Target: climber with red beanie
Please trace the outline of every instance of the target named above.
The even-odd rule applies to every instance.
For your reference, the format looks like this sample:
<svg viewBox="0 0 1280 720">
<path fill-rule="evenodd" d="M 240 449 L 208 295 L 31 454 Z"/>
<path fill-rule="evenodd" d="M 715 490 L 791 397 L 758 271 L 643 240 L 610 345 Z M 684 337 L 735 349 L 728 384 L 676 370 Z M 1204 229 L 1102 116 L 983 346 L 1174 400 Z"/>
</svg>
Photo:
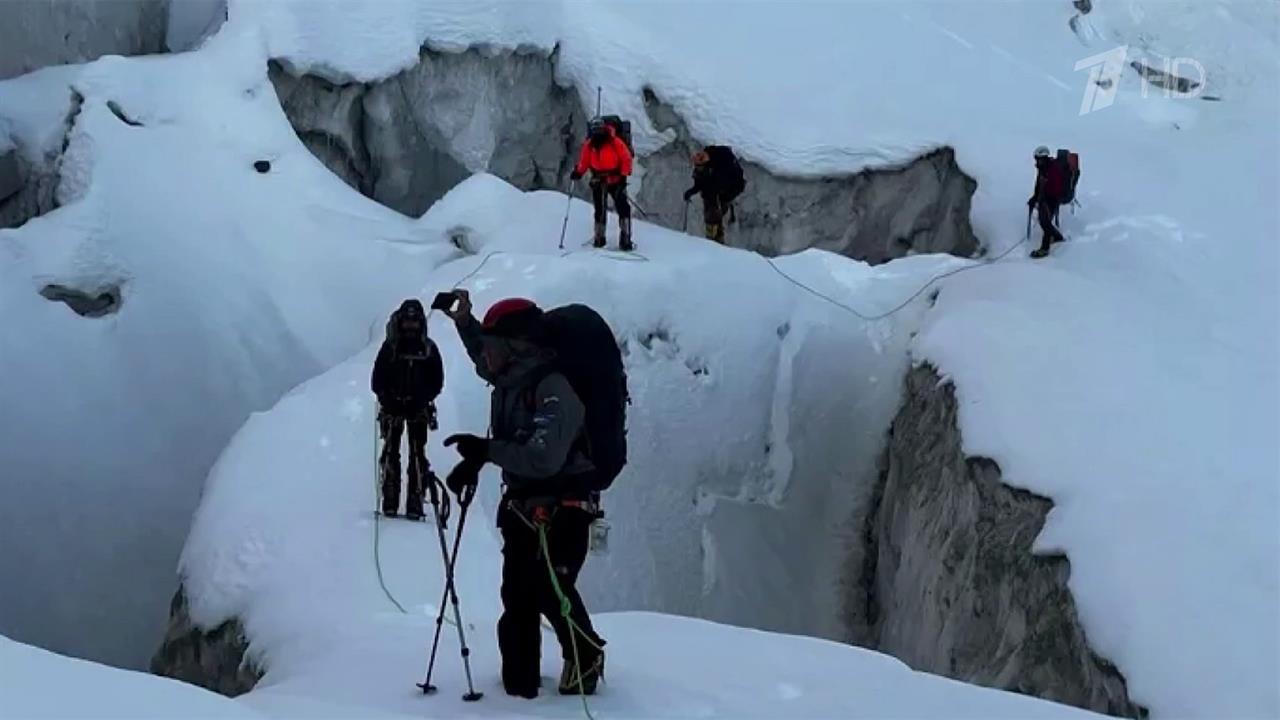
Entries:
<svg viewBox="0 0 1280 720">
<path fill-rule="evenodd" d="M 619 136 L 613 126 L 600 119 L 593 119 L 588 127 L 588 136 L 581 148 L 578 161 L 570 176 L 575 181 L 581 178 L 589 171 L 593 174 L 590 182 L 594 212 L 594 228 L 593 243 L 596 248 L 604 247 L 607 221 L 606 194 L 612 199 L 619 218 L 619 248 L 627 252 L 634 248 L 631 238 L 631 211 L 627 193 L 627 179 L 632 173 L 633 157 L 624 140 Z"/>
<path fill-rule="evenodd" d="M 555 352 L 549 348 L 542 310 L 530 300 L 515 297 L 495 303 L 480 322 L 473 317 L 469 294 L 459 289 L 455 308 L 444 311 L 451 317 L 480 377 L 493 385 L 490 419 L 491 439 L 469 434 L 453 435 L 444 444 L 456 447 L 463 459 L 446 480 L 454 493 L 478 482 L 479 472 L 490 461 L 501 468 L 504 490 L 496 521 L 503 537 L 502 612 L 497 632 L 502 661 L 502 681 L 508 694 L 526 698 L 537 697 L 540 683 L 540 614 L 553 625 L 565 664 L 559 687 L 560 694 L 593 693 L 604 669 L 604 641 L 596 634 L 575 583 L 588 551 L 593 499 L 588 478 L 595 468 L 582 445 L 587 410 L 566 377 L 555 368 Z M 569 620 L 564 619 L 540 545 L 538 526 L 545 528 L 550 558 L 560 589 L 570 604 Z M 573 632 L 577 631 L 588 642 L 577 641 L 575 660 Z"/>
</svg>

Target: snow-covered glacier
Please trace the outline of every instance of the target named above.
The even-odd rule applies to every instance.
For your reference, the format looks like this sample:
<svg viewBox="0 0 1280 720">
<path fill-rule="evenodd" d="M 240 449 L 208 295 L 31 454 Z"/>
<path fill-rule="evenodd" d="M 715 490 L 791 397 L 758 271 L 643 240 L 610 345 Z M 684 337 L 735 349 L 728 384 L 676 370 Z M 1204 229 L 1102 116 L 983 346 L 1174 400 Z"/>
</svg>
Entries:
<svg viewBox="0 0 1280 720">
<path fill-rule="evenodd" d="M 609 555 L 589 561 L 585 583 L 596 610 L 653 610 L 853 642 L 894 654 L 913 668 L 1122 714 L 1271 716 L 1277 712 L 1276 336 L 1277 10 L 1252 3 L 1042 2 L 988 9 L 965 3 L 745 5 L 726 15 L 708 4 L 677 8 L 605 3 L 232 3 L 221 31 L 194 53 L 55 68 L 0 84 L 0 187 L 0 218 L 27 222 L 0 235 L 2 542 L 0 573 L 23 591 L 0 597 L 0 631 L 50 647 L 136 666 L 161 633 L 178 547 L 201 500 L 181 564 L 179 610 L 169 637 L 195 642 L 225 620 L 250 665 L 244 704 L 271 715 L 358 709 L 421 714 L 423 699 L 392 695 L 413 683 L 439 588 L 429 528 L 382 525 L 375 557 L 367 364 L 386 312 L 401 298 L 464 283 L 483 302 L 522 292 L 550 304 L 585 298 L 605 311 L 625 348 L 633 379 L 633 465 L 607 499 L 615 538 Z M 982 717 L 1072 711 L 914 674 L 881 655 L 658 616 L 604 614 L 620 670 L 601 700 L 609 715 L 926 715 L 965 708 Z M 832 208 L 858 214 L 882 259 L 961 247 L 897 242 L 946 230 L 995 263 L 928 254 L 870 266 L 815 250 L 769 262 L 638 222 L 639 256 L 586 253 L 587 206 L 569 201 L 568 254 L 557 250 L 565 195 L 517 191 L 485 170 L 525 188 L 563 189 L 563 157 L 600 87 L 607 106 L 637 123 L 637 197 L 659 226 L 680 227 L 681 160 L 697 142 L 730 142 L 747 161 L 754 192 L 741 245 L 770 254 L 816 246 L 851 255 Z M 1037 264 L 1023 257 L 1030 149 L 1040 143 L 1080 150 L 1085 168 L 1080 207 L 1062 217 L 1070 242 Z M 491 673 L 497 549 L 487 518 L 469 529 L 460 573 L 479 666 Z M 443 324 L 432 324 L 449 357 L 446 427 L 483 430 L 484 395 Z M 1163 57 L 1198 59 L 1203 90 L 1178 98 L 1142 81 Z M 1086 58 L 1125 52 L 1100 106 Z M 670 638 L 717 643 L 720 652 L 675 666 L 666 657 Z M 789 675 L 742 658 L 815 656 Z M 663 705 L 636 702 L 632 692 L 674 688 Z M 728 30 L 713 43 L 697 30 L 711 21 Z M 846 684 L 865 674 L 893 692 Z"/>
</svg>

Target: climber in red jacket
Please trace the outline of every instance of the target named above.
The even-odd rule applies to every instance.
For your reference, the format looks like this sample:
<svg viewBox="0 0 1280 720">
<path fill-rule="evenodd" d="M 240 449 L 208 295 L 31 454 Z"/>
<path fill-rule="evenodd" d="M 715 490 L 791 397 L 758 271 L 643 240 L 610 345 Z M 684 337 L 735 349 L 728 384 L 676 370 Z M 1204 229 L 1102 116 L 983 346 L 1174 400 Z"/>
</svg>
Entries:
<svg viewBox="0 0 1280 720">
<path fill-rule="evenodd" d="M 634 248 L 631 238 L 631 210 L 627 195 L 627 177 L 631 176 L 633 160 L 630 150 L 611 125 L 598 119 L 590 121 L 589 136 L 582 146 L 578 162 L 570 177 L 575 181 L 583 177 L 588 170 L 593 174 L 590 183 L 594 208 L 594 228 L 593 243 L 595 247 L 604 247 L 607 218 L 606 193 L 611 197 L 619 217 L 620 230 L 619 239 L 620 250 L 629 251 Z"/>
</svg>

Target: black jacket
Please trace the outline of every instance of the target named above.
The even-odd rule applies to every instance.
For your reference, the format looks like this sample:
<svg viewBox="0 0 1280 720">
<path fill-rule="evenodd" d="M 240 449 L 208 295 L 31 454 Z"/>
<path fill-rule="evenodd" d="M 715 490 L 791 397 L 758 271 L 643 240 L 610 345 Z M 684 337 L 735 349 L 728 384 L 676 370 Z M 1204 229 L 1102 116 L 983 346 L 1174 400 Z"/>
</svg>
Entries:
<svg viewBox="0 0 1280 720">
<path fill-rule="evenodd" d="M 442 361 L 435 343 L 429 339 L 424 341 L 405 339 L 398 342 L 388 340 L 383 343 L 378 353 L 372 373 L 371 386 L 384 412 L 400 417 L 410 417 L 421 413 L 437 398 L 443 388 L 444 374 Z"/>
<path fill-rule="evenodd" d="M 721 193 L 712 170 L 710 163 L 694 167 L 692 174 L 693 185 L 683 193 L 686 201 L 690 199 L 696 194 L 702 194 L 704 198 L 716 198 Z"/>
</svg>

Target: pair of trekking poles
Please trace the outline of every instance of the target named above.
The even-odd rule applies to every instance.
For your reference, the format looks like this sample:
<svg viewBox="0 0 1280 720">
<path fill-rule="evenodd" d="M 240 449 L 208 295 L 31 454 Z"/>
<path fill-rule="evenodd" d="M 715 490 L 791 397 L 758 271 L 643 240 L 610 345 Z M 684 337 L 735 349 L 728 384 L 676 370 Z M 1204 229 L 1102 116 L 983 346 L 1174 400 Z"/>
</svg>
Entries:
<svg viewBox="0 0 1280 720">
<path fill-rule="evenodd" d="M 468 510 L 474 498 L 477 486 L 473 484 L 466 486 L 458 496 L 460 510 L 453 545 L 453 552 L 449 553 L 445 531 L 447 522 L 450 515 L 447 492 L 439 478 L 428 468 L 421 480 L 428 490 L 445 572 L 445 587 L 439 604 L 429 662 L 424 681 L 418 684 L 424 694 L 433 694 L 438 690 L 431 682 L 446 610 L 446 604 L 451 604 L 453 611 L 453 624 L 457 627 L 468 691 L 463 697 L 463 701 L 472 702 L 479 700 L 484 694 L 475 691 L 469 660 L 470 655 L 455 585 L 455 569 Z M 380 432 L 375 428 L 375 464 L 381 477 L 383 460 L 380 456 L 377 442 Z M 404 613 L 404 608 L 393 598 L 383 583 L 383 590 L 391 601 Z M 377 536 L 375 531 L 375 562 L 377 562 Z M 415 463 L 419 473 L 423 467 Z M 381 569 L 379 564 L 379 580 L 381 584 Z M 441 492 L 446 493 L 442 501 Z"/>
<path fill-rule="evenodd" d="M 455 583 L 455 568 L 468 510 L 475 495 L 477 485 L 466 485 L 458 497 L 460 511 L 454 537 L 453 552 L 449 552 L 445 534 L 446 515 L 441 509 L 441 492 L 448 492 L 437 477 L 433 474 L 425 479 L 433 511 L 445 574 L 445 586 L 439 605 L 428 666 L 424 682 L 417 684 L 424 694 L 434 694 L 438 688 L 431 683 L 445 614 L 446 602 L 452 606 L 454 623 L 458 633 L 462 661 L 467 682 L 467 693 L 461 698 L 467 702 L 475 702 L 482 698 L 484 694 L 475 690 L 470 665 L 470 651 L 468 646 Z"/>
<path fill-rule="evenodd" d="M 577 181 L 571 181 L 567 194 L 566 209 L 564 215 L 559 243 L 559 249 L 564 250 L 564 242 L 567 230 L 567 224 L 569 220 L 570 211 L 574 197 L 574 192 L 577 185 Z M 648 218 L 648 213 L 628 194 L 628 199 L 630 202 L 643 217 Z"/>
</svg>

